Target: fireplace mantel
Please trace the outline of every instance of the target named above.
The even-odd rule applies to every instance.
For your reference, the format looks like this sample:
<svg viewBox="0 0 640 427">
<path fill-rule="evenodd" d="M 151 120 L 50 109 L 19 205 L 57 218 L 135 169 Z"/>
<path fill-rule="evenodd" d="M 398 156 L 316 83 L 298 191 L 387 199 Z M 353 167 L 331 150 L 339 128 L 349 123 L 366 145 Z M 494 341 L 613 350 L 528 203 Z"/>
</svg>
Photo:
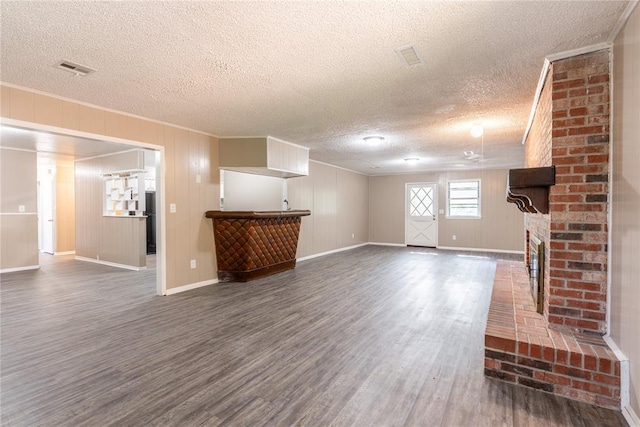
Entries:
<svg viewBox="0 0 640 427">
<path fill-rule="evenodd" d="M 529 213 L 536 213 L 549 214 L 549 187 L 555 184 L 555 166 L 544 167 L 513 169 L 509 170 L 507 186 L 507 195 L 506 200 L 511 203 L 515 203 L 522 212 Z"/>
</svg>

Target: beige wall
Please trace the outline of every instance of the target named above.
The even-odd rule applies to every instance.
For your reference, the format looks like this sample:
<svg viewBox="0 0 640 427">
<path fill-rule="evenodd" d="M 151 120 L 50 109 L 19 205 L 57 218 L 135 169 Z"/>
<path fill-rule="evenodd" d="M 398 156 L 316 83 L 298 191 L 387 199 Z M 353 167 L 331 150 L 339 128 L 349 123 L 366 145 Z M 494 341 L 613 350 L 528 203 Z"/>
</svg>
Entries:
<svg viewBox="0 0 640 427">
<path fill-rule="evenodd" d="M 366 176 L 324 164 L 311 161 L 309 165 L 309 175 L 304 177 L 291 178 L 287 180 L 288 199 L 292 209 L 307 209 L 311 211 L 311 216 L 303 217 L 297 255 L 300 258 L 368 242 L 368 180 Z"/>
<path fill-rule="evenodd" d="M 96 139 L 105 136 L 158 145 L 165 148 L 164 166 L 165 184 L 165 211 L 158 213 L 166 218 L 166 280 L 168 289 L 216 279 L 215 258 L 211 223 L 204 216 L 205 211 L 219 208 L 219 183 L 217 147 L 217 139 L 207 135 L 106 110 L 6 86 L 0 86 L 1 117 L 90 133 Z M 176 213 L 168 213 L 171 202 L 176 204 Z M 197 260 L 197 269 L 190 269 L 190 259 Z M 196 177 L 199 173 L 202 182 L 196 183 Z M 37 227 L 34 235 L 37 243 Z M 77 215 L 76 221 L 81 221 Z"/>
<path fill-rule="evenodd" d="M 101 174 L 130 169 L 141 169 L 145 166 L 141 158 L 142 150 L 135 150 L 75 162 L 76 177 L 75 181 L 76 195 L 75 201 L 78 218 L 76 225 L 76 255 L 82 257 L 134 267 L 146 267 L 146 226 L 144 218 L 134 217 L 121 217 L 117 218 L 104 216 L 105 181 Z"/>
<path fill-rule="evenodd" d="M 363 175 L 347 171 L 343 169 L 337 169 L 336 183 L 337 187 L 337 230 L 336 234 L 338 247 L 346 247 L 361 243 L 368 242 L 369 234 L 369 204 L 368 177 Z"/>
<path fill-rule="evenodd" d="M 224 167 L 266 167 L 267 163 L 267 140 L 265 136 L 261 138 L 222 138 L 219 142 L 219 157 L 221 160 L 220 166 Z"/>
<path fill-rule="evenodd" d="M 506 188 L 507 170 L 481 170 L 475 171 L 444 172 L 404 175 L 374 176 L 369 178 L 370 218 L 370 241 L 380 243 L 405 244 L 405 187 L 407 183 L 436 183 L 438 187 L 438 209 L 446 211 L 446 185 L 449 180 L 470 179 L 481 178 L 481 219 L 447 219 L 445 214 L 438 214 L 438 246 L 449 247 L 511 251 L 523 251 L 524 242 L 524 223 L 523 214 L 518 211 L 516 207 L 506 202 Z M 457 239 L 453 240 L 453 234 Z"/>
<path fill-rule="evenodd" d="M 35 266 L 39 265 L 38 256 L 37 200 L 37 156 L 36 152 L 0 149 L 0 270 L 9 270 Z M 19 205 L 25 205 L 24 213 L 19 212 Z"/>
<path fill-rule="evenodd" d="M 615 40 L 613 55 L 613 112 L 612 149 L 611 243 L 610 335 L 630 361 L 630 405 L 636 414 L 640 417 L 640 309 L 640 230 L 640 139 L 640 82 L 638 78 L 640 74 L 640 7 L 636 7 L 625 27 Z"/>
<path fill-rule="evenodd" d="M 75 176 L 74 167 L 73 163 L 65 162 L 56 162 L 56 191 L 55 198 L 56 214 L 55 253 L 71 252 L 75 251 Z"/>
</svg>

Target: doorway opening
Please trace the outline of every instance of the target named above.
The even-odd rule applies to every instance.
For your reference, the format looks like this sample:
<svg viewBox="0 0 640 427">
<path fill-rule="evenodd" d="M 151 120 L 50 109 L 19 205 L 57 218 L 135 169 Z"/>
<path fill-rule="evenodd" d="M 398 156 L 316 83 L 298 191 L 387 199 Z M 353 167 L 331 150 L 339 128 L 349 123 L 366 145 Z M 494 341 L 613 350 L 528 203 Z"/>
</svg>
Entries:
<svg viewBox="0 0 640 427">
<path fill-rule="evenodd" d="M 38 248 L 41 253 L 45 253 L 55 255 L 55 231 L 54 227 L 55 217 L 55 168 L 42 164 L 39 157 L 38 162 L 37 171 L 38 175 L 37 184 L 37 203 L 38 225 Z"/>
<path fill-rule="evenodd" d="M 37 159 L 37 191 L 36 200 L 38 217 L 37 226 L 37 251 L 46 258 L 50 255 L 75 255 L 77 259 L 84 259 L 77 255 L 78 241 L 75 213 L 77 205 L 76 199 L 83 195 L 83 203 L 91 204 L 99 213 L 95 219 L 99 220 L 103 216 L 104 193 L 88 186 L 78 189 L 76 183 L 78 161 L 101 157 L 129 151 L 142 150 L 151 153 L 149 162 L 144 166 L 146 178 L 140 198 L 151 201 L 142 218 L 117 218 L 121 224 L 127 221 L 142 221 L 141 256 L 147 259 L 144 269 L 155 270 L 155 294 L 166 295 L 166 281 L 165 222 L 162 214 L 164 203 L 163 191 L 164 187 L 164 146 L 144 143 L 32 123 L 3 119 L 2 127 L 3 147 L 32 152 Z M 104 188 L 104 179 L 97 171 L 94 180 L 99 182 L 98 190 Z M 149 228 L 144 224 L 148 211 L 154 215 Z M 145 241 L 145 229 L 151 229 L 153 241 Z M 106 232 L 112 240 L 124 235 Z M 77 221 L 93 221 L 85 215 Z M 95 261 L 109 265 L 96 257 Z M 94 229 L 101 228 L 96 223 Z M 80 195 L 78 190 L 85 192 Z M 119 266 L 117 262 L 111 265 Z"/>
</svg>

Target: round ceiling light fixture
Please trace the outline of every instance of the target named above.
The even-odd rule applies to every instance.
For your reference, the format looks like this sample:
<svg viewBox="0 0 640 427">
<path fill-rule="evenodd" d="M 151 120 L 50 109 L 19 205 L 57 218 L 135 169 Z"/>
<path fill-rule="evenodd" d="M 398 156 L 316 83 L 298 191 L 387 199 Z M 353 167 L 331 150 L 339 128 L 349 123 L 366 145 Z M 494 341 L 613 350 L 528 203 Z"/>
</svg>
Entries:
<svg viewBox="0 0 640 427">
<path fill-rule="evenodd" d="M 482 136 L 484 131 L 483 126 L 480 124 L 474 124 L 471 128 L 470 133 L 472 137 L 478 138 Z"/>
<path fill-rule="evenodd" d="M 418 163 L 420 159 L 416 157 L 412 157 L 410 158 L 405 158 L 404 160 L 407 164 L 412 165 L 414 165 Z"/>
<path fill-rule="evenodd" d="M 378 136 L 367 136 L 362 139 L 370 146 L 376 146 L 380 144 L 384 139 L 384 137 Z"/>
</svg>

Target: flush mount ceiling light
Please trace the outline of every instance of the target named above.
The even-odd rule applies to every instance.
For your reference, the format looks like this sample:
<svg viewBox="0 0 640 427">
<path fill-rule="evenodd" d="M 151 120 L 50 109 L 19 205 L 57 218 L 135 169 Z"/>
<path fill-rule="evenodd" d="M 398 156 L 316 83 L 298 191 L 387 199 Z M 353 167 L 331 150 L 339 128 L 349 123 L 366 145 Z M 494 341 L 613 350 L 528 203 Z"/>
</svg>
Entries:
<svg viewBox="0 0 640 427">
<path fill-rule="evenodd" d="M 412 157 L 410 158 L 405 158 L 404 160 L 407 164 L 412 165 L 414 165 L 418 163 L 420 159 L 416 157 Z"/>
<path fill-rule="evenodd" d="M 370 146 L 376 146 L 380 144 L 384 139 L 383 137 L 379 136 L 368 136 L 363 138 L 363 140 Z"/>
<path fill-rule="evenodd" d="M 483 134 L 483 126 L 480 124 L 474 124 L 471 128 L 470 132 L 472 137 L 473 137 L 477 138 L 482 136 Z"/>
</svg>

